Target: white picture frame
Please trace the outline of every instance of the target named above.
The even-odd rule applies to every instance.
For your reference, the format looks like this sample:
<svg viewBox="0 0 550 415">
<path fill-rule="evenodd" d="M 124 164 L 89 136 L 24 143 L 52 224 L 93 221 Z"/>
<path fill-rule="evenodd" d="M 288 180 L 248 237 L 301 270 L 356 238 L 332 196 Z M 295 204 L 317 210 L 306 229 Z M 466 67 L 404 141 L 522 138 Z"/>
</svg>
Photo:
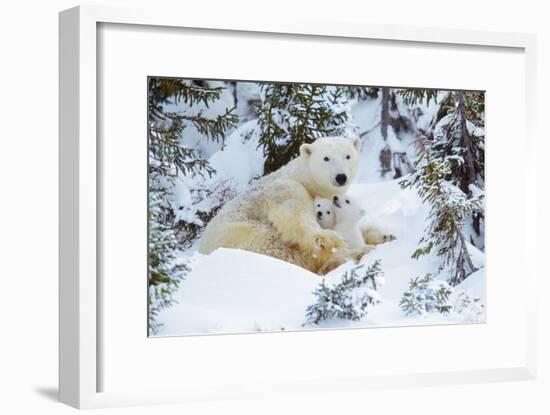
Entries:
<svg viewBox="0 0 550 415">
<path fill-rule="evenodd" d="M 60 13 L 60 285 L 59 392 L 61 401 L 76 408 L 90 408 L 129 405 L 264 396 L 272 394 L 296 394 L 296 383 L 274 382 L 267 392 L 265 385 L 249 383 L 245 388 L 232 386 L 205 388 L 198 390 L 182 390 L 176 387 L 150 391 L 98 392 L 98 369 L 101 364 L 97 333 L 99 320 L 97 275 L 98 229 L 98 159 L 97 136 L 97 33 L 99 24 L 105 23 L 231 31 L 238 31 L 252 37 L 262 33 L 383 40 L 437 44 L 451 47 L 460 45 L 511 48 L 521 52 L 525 60 L 525 142 L 528 147 L 527 156 L 534 161 L 536 150 L 534 108 L 536 100 L 536 39 L 533 35 L 439 29 L 310 20 L 289 22 L 273 21 L 267 16 L 262 21 L 234 18 L 230 22 L 214 16 L 206 18 L 194 15 L 188 10 L 184 15 L 161 9 L 138 10 L 93 6 L 79 6 Z M 525 355 L 522 363 L 513 367 L 491 368 L 480 370 L 449 371 L 376 376 L 367 375 L 356 378 L 335 378 L 331 380 L 305 380 L 299 383 L 300 393 L 309 394 L 343 391 L 358 391 L 383 384 L 387 387 L 426 384 L 448 384 L 530 379 L 536 377 L 536 263 L 532 249 L 532 261 L 524 276 L 529 301 L 525 313 Z M 536 238 L 534 225 L 536 192 L 534 172 L 526 171 L 526 197 L 532 210 L 526 219 L 525 237 L 534 242 Z"/>
</svg>

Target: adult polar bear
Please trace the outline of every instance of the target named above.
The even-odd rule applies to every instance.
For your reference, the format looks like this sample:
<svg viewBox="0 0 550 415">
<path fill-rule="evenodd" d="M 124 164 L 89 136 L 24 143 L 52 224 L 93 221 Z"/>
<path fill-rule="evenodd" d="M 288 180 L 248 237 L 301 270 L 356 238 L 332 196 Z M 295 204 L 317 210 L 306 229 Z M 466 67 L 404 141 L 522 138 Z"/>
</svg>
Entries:
<svg viewBox="0 0 550 415">
<path fill-rule="evenodd" d="M 267 255 L 289 262 L 321 274 L 339 265 L 354 254 L 336 232 L 321 228 L 316 219 L 313 201 L 316 196 L 331 199 L 336 195 L 344 195 L 356 176 L 360 151 L 360 140 L 340 137 L 326 137 L 301 146 L 299 156 L 278 170 L 260 179 L 245 192 L 239 195 L 226 204 L 207 226 L 204 232 L 199 249 L 201 253 L 208 254 L 220 247 L 242 249 Z"/>
</svg>

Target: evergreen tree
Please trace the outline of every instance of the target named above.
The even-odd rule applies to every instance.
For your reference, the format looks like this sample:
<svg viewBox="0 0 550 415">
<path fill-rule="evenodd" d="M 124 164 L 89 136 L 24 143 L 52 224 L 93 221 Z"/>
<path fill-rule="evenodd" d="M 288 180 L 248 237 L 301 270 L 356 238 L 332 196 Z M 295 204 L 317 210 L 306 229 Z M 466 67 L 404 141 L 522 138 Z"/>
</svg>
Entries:
<svg viewBox="0 0 550 415">
<path fill-rule="evenodd" d="M 434 144 L 433 151 L 435 157 L 456 156 L 449 159 L 451 171 L 448 180 L 453 184 L 458 187 L 469 197 L 473 197 L 484 188 L 485 178 L 485 158 L 484 107 L 484 92 L 451 91 L 446 96 L 438 116 L 437 122 L 434 129 Z M 466 232 L 471 243 L 479 248 L 484 250 L 484 210 L 480 209 L 473 212 L 467 222 L 471 229 Z"/>
<path fill-rule="evenodd" d="M 401 91 L 401 95 L 407 103 L 435 100 L 439 106 L 437 114 L 432 124 L 434 130 L 424 139 L 422 151 L 415 163 L 416 171 L 400 183 L 403 188 L 416 188 L 423 200 L 430 205 L 429 224 L 413 257 L 428 254 L 434 249 L 442 261 L 439 272 L 448 267 L 450 274 L 450 283 L 455 286 L 476 270 L 468 251 L 468 241 L 481 249 L 485 248 L 482 222 L 484 215 L 483 194 L 484 182 L 484 94 L 480 92 L 448 91 L 439 94 L 432 90 L 411 89 Z"/>
<path fill-rule="evenodd" d="M 407 105 L 416 105 L 424 102 L 425 101 L 428 106 L 431 100 L 437 101 L 438 90 L 432 89 L 409 88 L 405 89 L 398 90 L 398 94 L 403 97 L 404 101 Z"/>
<path fill-rule="evenodd" d="M 220 97 L 224 87 L 209 88 L 205 82 L 179 79 L 150 78 L 148 107 L 149 125 L 148 131 L 149 145 L 149 176 L 153 178 L 151 185 L 156 186 L 156 179 L 163 178 L 173 179 L 180 173 L 193 176 L 198 175 L 211 175 L 213 170 L 191 145 L 184 140 L 183 131 L 191 124 L 207 139 L 217 142 L 224 139 L 226 131 L 235 126 L 239 118 L 233 113 L 235 109 L 228 109 L 223 113 L 214 118 L 203 117 L 203 111 L 194 112 L 192 109 L 201 105 L 207 108 Z M 187 113 L 166 111 L 162 105 L 183 103 L 191 110 Z"/>
<path fill-rule="evenodd" d="M 169 306 L 173 303 L 172 294 L 178 287 L 180 282 L 190 270 L 189 266 L 177 259 L 177 245 L 175 235 L 173 229 L 165 223 L 168 222 L 164 216 L 162 205 L 163 201 L 160 193 L 156 192 L 150 196 L 149 223 L 149 245 L 148 280 L 149 285 L 148 292 L 148 303 L 149 307 L 148 318 L 149 333 L 154 334 L 158 331 L 159 325 L 156 321 L 159 311 L 164 308 Z"/>
<path fill-rule="evenodd" d="M 400 92 L 407 103 L 412 104 L 425 101 L 428 103 L 432 100 L 438 102 L 439 108 L 433 123 L 433 131 L 427 136 L 426 140 L 433 158 L 448 161 L 450 170 L 445 179 L 450 183 L 456 186 L 466 195 L 470 198 L 476 196 L 484 188 L 485 176 L 485 136 L 484 129 L 485 107 L 485 93 L 478 91 L 448 91 L 439 94 L 434 90 L 408 89 Z M 484 210 L 475 210 L 466 221 L 469 229 L 465 229 L 465 233 L 470 243 L 484 250 L 484 234 L 483 230 Z"/>
<path fill-rule="evenodd" d="M 403 295 L 399 303 L 400 307 L 405 315 L 425 315 L 429 313 L 437 313 L 444 314 L 453 313 L 456 317 L 460 314 L 465 322 L 479 322 L 481 317 L 484 313 L 484 306 L 479 298 L 472 297 L 464 291 L 459 291 L 443 281 L 436 279 L 430 274 L 427 274 L 423 277 L 417 277 L 410 280 L 408 289 Z"/>
<path fill-rule="evenodd" d="M 452 307 L 449 302 L 449 298 L 452 292 L 451 287 L 444 282 L 434 279 L 430 274 L 426 274 L 423 278 L 417 277 L 410 280 L 408 289 L 403 295 L 399 304 L 405 315 L 410 315 L 414 314 L 421 315 L 435 311 L 443 314 L 451 312 Z"/>
<path fill-rule="evenodd" d="M 262 100 L 257 110 L 259 127 L 259 145 L 263 150 L 265 157 L 264 174 L 268 174 L 287 164 L 291 160 L 298 156 L 300 146 L 304 143 L 310 143 L 319 137 L 344 134 L 348 128 L 348 122 L 350 118 L 348 103 L 348 90 L 344 87 L 309 84 L 261 84 Z"/>
<path fill-rule="evenodd" d="M 148 123 L 149 163 L 148 167 L 149 203 L 149 244 L 148 275 L 149 297 L 149 331 L 155 333 L 158 329 L 158 324 L 154 321 L 159 311 L 173 302 L 172 294 L 190 267 L 179 261 L 176 234 L 181 223 L 174 221 L 178 214 L 170 201 L 173 196 L 174 185 L 179 177 L 207 177 L 212 175 L 215 171 L 193 146 L 185 140 L 184 131 L 189 125 L 193 125 L 199 134 L 203 135 L 207 140 L 223 141 L 226 132 L 237 124 L 238 118 L 231 108 L 213 118 L 203 116 L 203 110 L 219 99 L 224 87 L 210 88 L 206 82 L 161 78 L 150 78 L 148 82 Z M 165 108 L 182 103 L 189 111 L 169 111 Z"/>
<path fill-rule="evenodd" d="M 484 166 L 484 92 L 449 91 L 443 97 L 435 123 L 432 152 L 435 157 L 442 158 L 448 156 L 456 156 L 450 160 L 451 173 L 448 178 L 450 182 L 457 186 L 467 195 L 471 195 L 471 185 L 483 188 L 485 175 Z"/>
<path fill-rule="evenodd" d="M 415 188 L 423 201 L 429 205 L 428 225 L 423 236 L 419 242 L 420 246 L 413 254 L 413 258 L 428 254 L 435 250 L 436 255 L 442 259 L 439 271 L 449 268 L 450 278 L 449 282 L 456 286 L 477 269 L 472 262 L 463 230 L 466 218 L 481 210 L 483 205 L 483 194 L 479 194 L 470 198 L 446 179 L 451 173 L 450 163 L 456 156 L 447 156 L 443 160 L 434 157 L 430 142 L 424 152 L 415 164 L 417 169 L 414 173 L 401 181 L 400 185 L 404 188 Z"/>
<path fill-rule="evenodd" d="M 380 297 L 377 291 L 378 287 L 383 284 L 384 281 L 379 259 L 366 269 L 364 265 L 359 265 L 344 274 L 340 282 L 336 284 L 331 284 L 323 279 L 320 286 L 313 292 L 317 299 L 316 303 L 308 307 L 306 311 L 306 324 L 318 324 L 322 321 L 332 319 L 361 320 L 367 315 L 369 306 L 377 305 L 380 301 Z"/>
</svg>

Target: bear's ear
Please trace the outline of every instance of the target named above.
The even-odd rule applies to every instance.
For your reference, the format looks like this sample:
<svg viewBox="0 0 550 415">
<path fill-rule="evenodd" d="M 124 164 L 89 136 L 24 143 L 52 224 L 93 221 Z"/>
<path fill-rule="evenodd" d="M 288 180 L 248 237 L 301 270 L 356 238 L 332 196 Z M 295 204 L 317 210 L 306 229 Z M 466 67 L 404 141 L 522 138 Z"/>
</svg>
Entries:
<svg viewBox="0 0 550 415">
<path fill-rule="evenodd" d="M 312 145 L 310 144 L 302 144 L 300 147 L 300 155 L 304 156 L 308 156 L 312 154 Z"/>
<path fill-rule="evenodd" d="M 355 148 L 359 153 L 361 149 L 361 140 L 358 138 L 356 137 L 352 139 L 352 142 Z"/>
</svg>

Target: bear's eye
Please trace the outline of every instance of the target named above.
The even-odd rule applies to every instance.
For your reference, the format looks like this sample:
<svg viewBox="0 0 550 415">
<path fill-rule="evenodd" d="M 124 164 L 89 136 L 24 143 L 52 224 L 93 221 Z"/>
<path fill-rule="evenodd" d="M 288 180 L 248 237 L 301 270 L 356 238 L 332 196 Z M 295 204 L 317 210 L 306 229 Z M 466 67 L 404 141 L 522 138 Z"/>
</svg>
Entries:
<svg viewBox="0 0 550 415">
<path fill-rule="evenodd" d="M 330 211 L 325 212 L 329 215 L 330 215 Z"/>
<path fill-rule="evenodd" d="M 179 210 L 183 210 L 183 206 L 181 206 L 177 209 Z"/>
<path fill-rule="evenodd" d="M 324 161 L 328 162 L 329 161 L 329 157 L 324 157 Z"/>
<path fill-rule="evenodd" d="M 317 207 L 320 207 L 320 204 L 317 204 Z"/>
<path fill-rule="evenodd" d="M 352 157 L 349 155 L 347 155 L 346 158 L 348 160 Z"/>
<path fill-rule="evenodd" d="M 346 200 L 346 203 L 349 204 L 351 202 L 348 200 Z"/>
</svg>

